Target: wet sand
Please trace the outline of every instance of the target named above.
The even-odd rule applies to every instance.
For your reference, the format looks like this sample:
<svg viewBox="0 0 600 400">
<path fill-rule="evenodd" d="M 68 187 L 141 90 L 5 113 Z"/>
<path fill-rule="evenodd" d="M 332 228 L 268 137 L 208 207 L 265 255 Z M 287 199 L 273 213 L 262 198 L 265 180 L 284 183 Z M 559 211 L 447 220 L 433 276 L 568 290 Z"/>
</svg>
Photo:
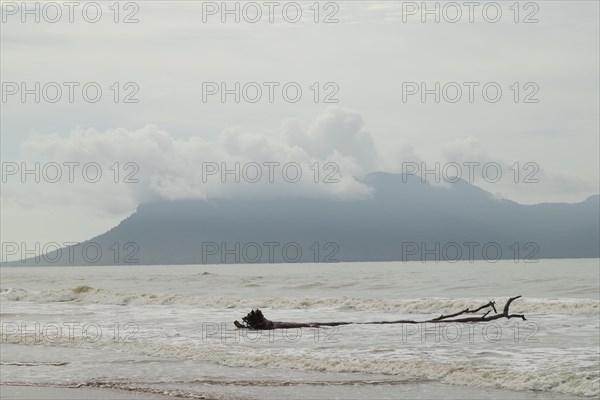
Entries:
<svg viewBox="0 0 600 400">
<path fill-rule="evenodd" d="M 145 399 L 158 400 L 171 399 L 174 398 L 160 395 L 141 392 L 133 392 L 102 388 L 86 388 L 88 387 L 73 388 L 39 387 L 25 386 L 0 385 L 0 399 L 13 400 L 76 400 L 87 399 L 110 400 L 130 400 L 135 399 L 140 400 Z"/>
</svg>

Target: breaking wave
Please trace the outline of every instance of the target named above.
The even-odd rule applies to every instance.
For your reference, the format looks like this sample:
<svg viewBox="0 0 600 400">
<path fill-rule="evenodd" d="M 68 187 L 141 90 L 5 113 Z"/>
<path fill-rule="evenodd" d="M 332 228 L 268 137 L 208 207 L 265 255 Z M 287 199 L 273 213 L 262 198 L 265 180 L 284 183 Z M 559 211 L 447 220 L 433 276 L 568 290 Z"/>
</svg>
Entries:
<svg viewBox="0 0 600 400">
<path fill-rule="evenodd" d="M 395 384 L 431 381 L 448 384 L 502 389 L 544 391 L 590 397 L 598 397 L 600 393 L 600 377 L 596 370 L 569 371 L 549 367 L 526 371 L 505 366 L 474 362 L 466 363 L 460 360 L 452 361 L 442 361 L 430 359 L 377 359 L 352 356 L 347 357 L 315 354 L 268 353 L 253 351 L 247 348 L 238 350 L 225 346 L 194 346 L 170 344 L 148 341 L 139 341 L 127 343 L 103 339 L 95 342 L 89 342 L 82 339 L 65 338 L 65 340 L 54 342 L 52 346 L 81 347 L 107 350 L 107 349 L 160 357 L 172 357 L 211 362 L 217 364 L 232 367 L 273 368 L 336 373 L 354 373 L 388 375 L 395 378 L 381 382 Z M 23 335 L 6 335 L 6 342 L 22 343 Z M 201 380 L 195 381 L 169 381 L 153 383 L 217 383 Z M 219 383 L 227 384 L 244 385 L 244 381 L 235 380 L 225 381 Z M 286 385 L 280 381 L 264 381 L 263 385 Z M 103 383 L 97 382 L 84 384 L 99 387 Z M 117 383 L 111 387 L 125 389 Z M 360 380 L 364 384 L 369 384 L 370 380 Z M 311 384 L 303 380 L 301 384 Z"/>
<path fill-rule="evenodd" d="M 329 308 L 347 311 L 372 311 L 413 313 L 417 314 L 438 313 L 447 310 L 458 310 L 483 304 L 490 299 L 455 298 L 387 299 L 352 297 L 318 298 L 245 297 L 227 296 L 202 296 L 155 293 L 117 292 L 83 285 L 72 288 L 29 292 L 23 289 L 15 288 L 9 290 L 1 297 L 2 301 L 61 302 L 74 302 L 117 305 L 192 305 L 196 307 L 227 309 L 246 309 L 251 305 L 255 307 L 278 309 L 296 309 Z M 514 303 L 513 310 L 526 313 L 533 313 L 587 315 L 597 315 L 600 310 L 600 301 L 589 299 L 557 299 L 553 298 L 535 299 L 523 298 Z M 506 299 L 498 298 L 497 302 L 501 307 Z"/>
</svg>

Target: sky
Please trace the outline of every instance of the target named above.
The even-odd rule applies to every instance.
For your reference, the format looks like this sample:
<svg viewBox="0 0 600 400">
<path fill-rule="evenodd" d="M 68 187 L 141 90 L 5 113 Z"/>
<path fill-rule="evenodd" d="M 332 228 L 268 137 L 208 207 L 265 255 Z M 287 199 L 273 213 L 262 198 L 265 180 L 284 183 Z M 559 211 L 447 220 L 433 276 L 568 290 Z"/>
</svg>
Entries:
<svg viewBox="0 0 600 400">
<path fill-rule="evenodd" d="M 599 2 L 590 1 L 498 2 L 480 2 L 472 10 L 461 3 L 440 2 L 438 22 L 434 2 L 427 3 L 432 13 L 426 14 L 418 2 L 385 1 L 295 2 L 258 2 L 226 3 L 239 14 L 224 12 L 221 2 L 177 1 L 99 2 L 81 2 L 71 11 L 62 1 L 24 13 L 19 2 L 2 2 L 0 75 L 2 83 L 0 153 L 2 164 L 0 227 L 2 242 L 35 243 L 82 241 L 101 234 L 135 211 L 140 203 L 165 199 L 195 198 L 209 200 L 222 197 L 323 196 L 344 200 L 369 196 L 372 190 L 360 180 L 373 171 L 420 173 L 427 169 L 426 181 L 449 186 L 456 174 L 499 197 L 527 204 L 546 202 L 578 202 L 599 192 Z M 235 175 L 221 175 L 222 170 L 234 168 L 240 165 L 241 182 L 235 182 Z M 257 184 L 252 182 L 258 164 L 263 175 Z M 283 170 L 289 164 L 303 176 L 295 182 L 293 170 Z M 272 179 L 265 177 L 271 164 Z"/>
</svg>

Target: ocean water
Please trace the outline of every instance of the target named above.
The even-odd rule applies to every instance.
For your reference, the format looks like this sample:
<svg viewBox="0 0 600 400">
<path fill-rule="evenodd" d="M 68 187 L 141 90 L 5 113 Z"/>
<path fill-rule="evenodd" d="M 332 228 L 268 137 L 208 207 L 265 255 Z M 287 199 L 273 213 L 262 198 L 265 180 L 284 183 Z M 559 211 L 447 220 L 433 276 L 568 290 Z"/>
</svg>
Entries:
<svg viewBox="0 0 600 400">
<path fill-rule="evenodd" d="M 600 261 L 596 259 L 541 260 L 537 263 L 440 262 L 235 265 L 1 268 L 0 305 L 1 335 L 0 358 L 0 383 L 4 385 L 111 388 L 189 398 L 264 399 L 507 398 L 540 399 L 598 397 L 600 393 Z M 511 313 L 524 313 L 528 321 L 500 319 L 490 323 L 398 325 L 350 325 L 331 328 L 296 329 L 255 332 L 236 330 L 233 324 L 253 308 L 260 308 L 268 319 L 279 321 L 373 321 L 403 319 L 426 319 L 495 301 L 501 310 L 507 297 L 523 295 L 511 305 Z"/>
</svg>

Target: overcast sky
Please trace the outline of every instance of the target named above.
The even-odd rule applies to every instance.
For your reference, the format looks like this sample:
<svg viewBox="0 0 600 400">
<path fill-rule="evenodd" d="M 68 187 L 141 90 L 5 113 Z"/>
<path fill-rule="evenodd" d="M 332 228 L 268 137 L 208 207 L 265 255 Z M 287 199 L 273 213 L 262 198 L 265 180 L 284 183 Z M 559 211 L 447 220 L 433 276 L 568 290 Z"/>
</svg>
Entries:
<svg viewBox="0 0 600 400">
<path fill-rule="evenodd" d="M 86 22 L 78 6 L 70 24 L 67 7 L 58 1 L 64 15 L 57 24 L 46 21 L 55 17 L 55 9 L 42 10 L 39 24 L 29 15 L 23 24 L 19 2 L 3 2 L 1 33 L 1 77 L 3 88 L 1 123 L 1 155 L 5 174 L 1 192 L 2 241 L 50 242 L 82 241 L 110 229 L 146 200 L 286 195 L 350 197 L 369 196 L 369 189 L 358 181 L 372 171 L 402 172 L 410 161 L 428 166 L 473 163 L 500 165 L 504 177 L 495 183 L 482 179 L 482 169 L 476 169 L 473 183 L 499 196 L 523 203 L 578 202 L 599 191 L 599 10 L 598 1 L 543 1 L 522 3 L 517 17 L 511 2 L 497 2 L 503 14 L 494 24 L 496 7 L 475 6 L 471 23 L 467 6 L 461 6 L 462 16 L 456 24 L 456 9 L 442 9 L 439 24 L 431 14 L 423 24 L 421 13 L 406 2 L 320 2 L 317 24 L 313 2 L 300 2 L 304 9 L 298 23 L 293 3 L 282 17 L 284 1 L 274 7 L 274 22 L 269 22 L 269 9 L 258 1 L 263 16 L 257 24 L 244 21 L 256 18 L 256 9 L 248 6 L 237 24 L 229 14 L 223 24 L 218 3 L 160 1 L 121 3 L 117 24 L 111 2 L 104 2 L 99 23 Z M 311 178 L 292 183 L 230 184 L 201 180 L 202 163 L 292 162 L 300 163 L 305 174 L 314 163 L 339 165 L 338 184 L 311 184 Z M 104 174 L 98 183 L 86 182 L 76 168 L 73 184 L 63 177 L 58 183 L 36 182 L 30 174 L 22 184 L 20 174 L 6 175 L 7 165 L 54 162 L 97 162 Z M 254 85 L 237 104 L 229 94 L 223 104 L 218 93 L 202 99 L 211 82 L 227 84 L 257 82 L 264 92 L 256 104 L 245 100 L 256 95 Z M 21 82 L 29 88 L 57 81 L 64 91 L 56 104 L 48 101 L 56 93 L 50 85 L 37 104 L 32 93 L 21 100 Z M 83 99 L 81 87 L 93 81 L 102 89 L 102 96 L 96 104 Z M 408 94 L 423 82 L 432 90 L 439 81 L 442 90 L 437 104 L 432 93 L 422 102 L 421 93 Z M 281 90 L 287 82 L 303 90 L 298 102 L 286 101 Z M 63 82 L 75 82 L 73 103 Z M 273 103 L 264 82 L 273 82 Z M 498 86 L 503 92 L 495 103 L 492 98 Z M 462 89 L 462 98 L 455 103 L 457 85 Z M 492 83 L 487 100 L 481 89 Z M 473 101 L 464 82 L 472 82 Z M 529 173 L 538 183 L 524 182 Z M 125 182 L 128 173 L 139 183 Z M 138 103 L 124 103 L 127 94 Z M 94 8 L 85 15 L 93 20 Z M 139 23 L 123 23 L 126 17 Z M 113 99 L 118 85 L 119 101 Z M 319 102 L 313 100 L 318 86 Z M 115 169 L 121 172 L 114 183 Z"/>
</svg>

